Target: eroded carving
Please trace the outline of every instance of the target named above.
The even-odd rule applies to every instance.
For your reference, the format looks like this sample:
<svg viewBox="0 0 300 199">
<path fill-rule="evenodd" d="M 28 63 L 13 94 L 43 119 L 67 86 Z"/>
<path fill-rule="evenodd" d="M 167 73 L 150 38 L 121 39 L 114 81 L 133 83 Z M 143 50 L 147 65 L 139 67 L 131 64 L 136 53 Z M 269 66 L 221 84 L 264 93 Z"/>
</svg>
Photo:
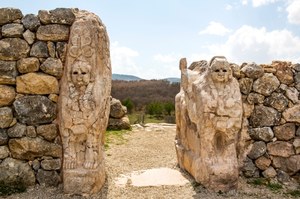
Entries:
<svg viewBox="0 0 300 199">
<path fill-rule="evenodd" d="M 105 180 L 104 159 L 104 135 L 109 118 L 111 81 L 111 70 L 109 52 L 109 40 L 104 26 L 98 17 L 90 13 L 81 11 L 76 14 L 76 19 L 71 28 L 70 37 L 63 78 L 61 82 L 60 105 L 60 131 L 62 139 L 64 152 L 63 155 L 63 169 L 64 189 L 65 193 L 75 194 L 88 195 L 98 192 L 101 188 Z"/>
<path fill-rule="evenodd" d="M 182 74 L 181 81 L 181 91 L 176 97 L 176 115 L 177 121 L 176 150 L 180 167 L 186 170 L 194 176 L 197 181 L 206 187 L 215 191 L 227 191 L 237 188 L 238 172 L 238 168 L 236 148 L 237 136 L 241 128 L 242 120 L 242 105 L 241 96 L 237 80 L 233 77 L 231 68 L 225 57 L 213 57 L 208 66 L 204 64 L 200 67 L 196 67 L 192 70 L 188 69 L 185 58 L 180 61 L 180 67 Z"/>
</svg>

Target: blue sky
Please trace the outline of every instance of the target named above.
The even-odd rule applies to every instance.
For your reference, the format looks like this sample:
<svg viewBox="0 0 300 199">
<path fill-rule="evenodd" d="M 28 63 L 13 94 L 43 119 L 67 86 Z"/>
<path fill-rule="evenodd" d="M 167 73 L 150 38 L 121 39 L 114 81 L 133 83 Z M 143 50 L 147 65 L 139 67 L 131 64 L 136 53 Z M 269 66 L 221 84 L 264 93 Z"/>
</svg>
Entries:
<svg viewBox="0 0 300 199">
<path fill-rule="evenodd" d="M 0 7 L 13 7 L 21 9 L 24 14 L 37 14 L 39 9 L 50 10 L 59 7 L 75 7 L 93 12 L 99 16 L 107 27 L 111 45 L 111 56 L 113 73 L 126 74 L 131 74 L 147 79 L 156 79 L 168 77 L 180 77 L 178 66 L 179 58 L 187 57 L 189 63 L 203 59 L 208 60 L 215 55 L 225 55 L 230 62 L 240 64 L 244 62 L 269 63 L 273 60 L 288 60 L 296 63 L 300 63 L 300 0 L 212 0 L 206 1 L 192 0 L 91 0 L 5 0 L 1 0 Z"/>
</svg>

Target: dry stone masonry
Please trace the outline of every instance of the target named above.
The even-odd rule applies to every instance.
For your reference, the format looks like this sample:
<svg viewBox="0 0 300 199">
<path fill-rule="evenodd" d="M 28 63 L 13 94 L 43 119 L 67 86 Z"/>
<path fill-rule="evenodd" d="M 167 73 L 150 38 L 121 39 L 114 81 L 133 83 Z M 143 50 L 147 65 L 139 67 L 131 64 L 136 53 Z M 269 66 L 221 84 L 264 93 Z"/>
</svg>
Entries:
<svg viewBox="0 0 300 199">
<path fill-rule="evenodd" d="M 105 27 L 97 16 L 90 13 L 73 9 L 60 8 L 49 11 L 40 10 L 38 15 L 28 14 L 24 16 L 19 9 L 9 8 L 0 8 L 0 147 L 0 183 L 7 185 L 21 184 L 27 187 L 37 183 L 49 186 L 56 186 L 64 180 L 64 189 L 66 193 L 77 194 L 92 194 L 100 190 L 105 180 L 103 153 L 103 137 L 107 124 L 109 112 L 111 80 L 111 74 L 109 48 L 109 42 Z"/>
<path fill-rule="evenodd" d="M 179 165 L 193 175 L 198 182 L 213 190 L 227 190 L 236 188 L 235 180 L 229 181 L 228 179 L 236 179 L 236 173 L 232 172 L 232 168 L 239 168 L 240 174 L 249 177 L 264 177 L 285 184 L 300 183 L 300 112 L 299 96 L 300 86 L 300 64 L 282 61 L 274 61 L 268 65 L 258 65 L 254 63 L 245 63 L 240 66 L 231 63 L 229 68 L 224 66 L 221 68 L 213 67 L 205 61 L 195 62 L 186 70 L 186 62 L 183 58 L 180 63 L 182 74 L 181 91 L 176 97 L 176 112 L 177 122 L 176 148 Z M 216 87 L 214 82 L 208 82 L 207 77 L 212 70 L 220 74 L 222 69 L 225 76 L 225 71 L 231 71 L 235 79 L 232 84 L 227 83 L 222 87 Z M 218 167 L 218 158 L 230 160 L 232 164 L 230 169 L 224 162 L 221 170 L 227 174 L 227 182 L 217 171 Z M 213 119 L 221 116 L 221 111 L 225 111 L 226 118 L 223 122 Z M 223 96 L 218 88 L 225 92 Z M 223 130 L 217 126 L 224 126 Z M 238 149 L 235 155 L 234 148 Z M 230 145 L 234 146 L 230 151 Z M 227 186 L 221 186 L 224 182 Z M 218 153 L 221 148 L 223 152 Z M 226 136 L 223 139 L 220 135 Z M 226 183 L 230 182 L 231 186 Z M 226 150 L 222 149 L 226 146 Z M 224 133 L 231 132 L 231 134 Z"/>
</svg>

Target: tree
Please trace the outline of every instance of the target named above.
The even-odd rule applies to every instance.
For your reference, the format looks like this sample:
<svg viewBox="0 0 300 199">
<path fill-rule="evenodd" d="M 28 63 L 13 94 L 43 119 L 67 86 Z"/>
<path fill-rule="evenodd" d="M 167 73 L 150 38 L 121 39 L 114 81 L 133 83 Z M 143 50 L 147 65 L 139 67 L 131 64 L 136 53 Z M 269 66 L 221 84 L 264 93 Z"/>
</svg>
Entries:
<svg viewBox="0 0 300 199">
<path fill-rule="evenodd" d="M 166 102 L 164 105 L 164 110 L 166 111 L 167 115 L 169 115 L 170 116 L 172 111 L 175 111 L 175 107 L 174 103 L 170 102 Z"/>
<path fill-rule="evenodd" d="M 160 102 L 153 102 L 149 103 L 146 107 L 146 112 L 151 115 L 161 116 L 163 112 L 164 108 L 162 103 Z"/>
<path fill-rule="evenodd" d="M 133 107 L 134 109 L 134 104 L 130 98 L 126 98 L 126 99 L 122 101 L 122 104 L 127 107 L 127 109 L 128 113 L 132 113 Z"/>
</svg>

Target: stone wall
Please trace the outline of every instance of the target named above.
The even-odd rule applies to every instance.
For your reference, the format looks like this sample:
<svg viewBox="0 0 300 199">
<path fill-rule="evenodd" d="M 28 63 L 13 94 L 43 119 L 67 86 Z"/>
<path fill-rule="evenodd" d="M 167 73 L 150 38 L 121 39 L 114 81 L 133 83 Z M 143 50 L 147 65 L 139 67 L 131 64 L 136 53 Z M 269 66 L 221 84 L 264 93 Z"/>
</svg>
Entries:
<svg viewBox="0 0 300 199">
<path fill-rule="evenodd" d="M 240 68 L 236 65 L 232 65 L 234 70 L 234 76 L 238 79 L 242 96 L 244 112 L 244 120 L 243 129 L 239 137 L 240 140 L 238 148 L 240 162 L 242 167 L 241 171 L 247 177 L 261 177 L 277 179 L 279 182 L 286 183 L 291 180 L 289 176 L 292 176 L 299 179 L 300 163 L 300 106 L 299 102 L 300 80 L 300 64 L 293 64 L 289 62 L 274 61 L 269 65 L 258 65 L 254 63 L 243 64 Z"/>
<path fill-rule="evenodd" d="M 34 185 L 36 183 L 57 186 L 61 181 L 60 173 L 61 165 L 62 149 L 61 142 L 56 121 L 57 113 L 57 103 L 59 91 L 59 83 L 62 76 L 66 50 L 69 37 L 70 27 L 75 20 L 75 16 L 72 9 L 57 9 L 50 11 L 39 11 L 38 15 L 28 14 L 24 16 L 19 9 L 7 8 L 0 8 L 0 28 L 1 26 L 0 38 L 0 115 L 0 182 L 11 183 L 20 183 L 26 186 Z"/>
</svg>

